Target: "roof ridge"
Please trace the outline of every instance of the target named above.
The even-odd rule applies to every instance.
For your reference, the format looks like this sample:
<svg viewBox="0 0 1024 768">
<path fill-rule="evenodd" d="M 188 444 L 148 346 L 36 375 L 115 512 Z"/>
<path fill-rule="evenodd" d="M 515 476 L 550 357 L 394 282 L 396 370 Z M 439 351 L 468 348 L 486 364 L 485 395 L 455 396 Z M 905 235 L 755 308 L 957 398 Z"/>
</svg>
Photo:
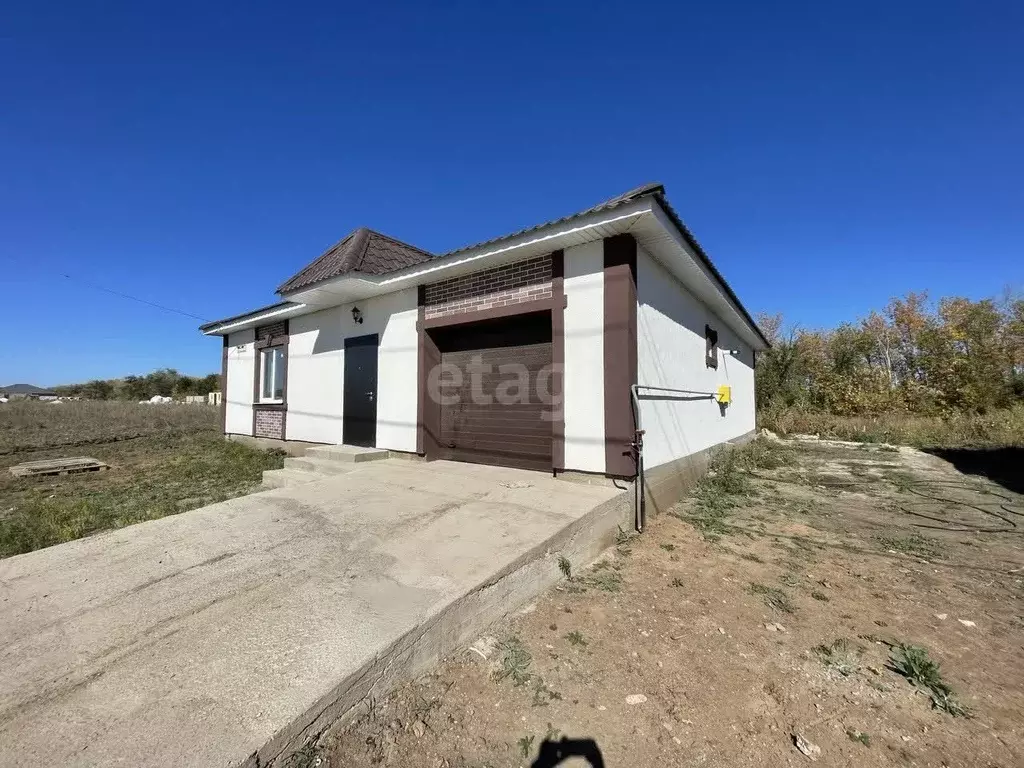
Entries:
<svg viewBox="0 0 1024 768">
<path fill-rule="evenodd" d="M 357 271 L 365 259 L 367 253 L 372 231 L 365 227 L 359 227 L 352 232 L 352 243 L 347 252 L 339 263 L 338 270 L 343 272 L 348 271 Z"/>
<path fill-rule="evenodd" d="M 325 251 L 316 259 L 283 283 L 277 289 L 277 293 L 282 296 L 299 289 L 342 274 L 357 272 L 371 275 L 382 274 L 433 258 L 433 254 L 417 247 L 366 227 L 358 227 Z"/>
<path fill-rule="evenodd" d="M 365 228 L 371 234 L 397 245 L 411 249 L 432 258 L 435 255 L 419 247 L 376 230 Z"/>
</svg>

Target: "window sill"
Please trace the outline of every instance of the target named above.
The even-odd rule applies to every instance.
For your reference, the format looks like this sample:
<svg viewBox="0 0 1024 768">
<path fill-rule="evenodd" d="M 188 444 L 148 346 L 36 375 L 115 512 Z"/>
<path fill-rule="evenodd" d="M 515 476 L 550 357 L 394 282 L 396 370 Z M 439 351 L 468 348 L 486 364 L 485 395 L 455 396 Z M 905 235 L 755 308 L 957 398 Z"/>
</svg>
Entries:
<svg viewBox="0 0 1024 768">
<path fill-rule="evenodd" d="M 254 408 L 265 410 L 286 410 L 286 403 L 283 401 L 259 401 L 254 403 Z"/>
</svg>

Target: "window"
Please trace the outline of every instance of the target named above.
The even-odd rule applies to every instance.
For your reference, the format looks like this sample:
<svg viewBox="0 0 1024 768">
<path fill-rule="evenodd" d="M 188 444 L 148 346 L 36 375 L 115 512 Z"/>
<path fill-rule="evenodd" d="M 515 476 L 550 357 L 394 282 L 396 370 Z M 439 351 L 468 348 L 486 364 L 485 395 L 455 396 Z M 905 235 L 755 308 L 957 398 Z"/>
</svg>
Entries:
<svg viewBox="0 0 1024 768">
<path fill-rule="evenodd" d="M 261 401 L 282 401 L 284 396 L 285 366 L 284 347 L 270 347 L 261 351 Z"/>
<path fill-rule="evenodd" d="M 706 351 L 706 367 L 717 369 L 718 365 L 718 333 L 707 324 L 705 327 Z"/>
</svg>

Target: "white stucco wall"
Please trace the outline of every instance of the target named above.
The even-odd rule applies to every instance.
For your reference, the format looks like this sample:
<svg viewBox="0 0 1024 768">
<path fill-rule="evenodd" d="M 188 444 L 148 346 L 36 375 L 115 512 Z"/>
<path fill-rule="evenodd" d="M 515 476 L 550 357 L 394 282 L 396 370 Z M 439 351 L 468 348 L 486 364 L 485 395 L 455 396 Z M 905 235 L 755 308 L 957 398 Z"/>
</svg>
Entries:
<svg viewBox="0 0 1024 768">
<path fill-rule="evenodd" d="M 225 432 L 229 434 L 253 435 L 253 413 L 252 409 L 254 381 L 254 348 L 255 332 L 253 328 L 229 334 L 227 356 L 227 383 L 225 395 L 226 411 Z"/>
<path fill-rule="evenodd" d="M 377 447 L 412 452 L 416 449 L 417 374 L 416 289 L 410 289 L 329 309 L 291 319 L 289 341 L 286 439 L 338 444 L 342 441 L 343 417 L 344 339 L 375 333 L 379 336 L 377 418 Z M 358 325 L 352 318 L 352 306 L 359 306 L 364 322 Z"/>
<path fill-rule="evenodd" d="M 563 380 L 564 395 L 565 469 L 594 472 L 605 472 L 604 415 L 604 343 L 603 336 L 604 312 L 603 242 L 599 241 L 564 249 L 564 290 L 567 302 L 564 313 L 565 361 Z"/>
<path fill-rule="evenodd" d="M 340 306 L 289 319 L 286 439 L 336 444 L 342 441 L 343 343 L 345 335 L 359 335 L 344 326 Z"/>
<path fill-rule="evenodd" d="M 637 258 L 638 330 L 638 384 L 715 392 L 720 384 L 731 385 L 733 402 L 722 412 L 715 400 L 641 399 L 645 468 L 649 469 L 748 433 L 755 428 L 753 352 L 750 346 L 740 341 L 734 332 L 640 247 Z M 706 367 L 704 328 L 706 323 L 718 332 L 720 350 L 739 350 L 739 357 L 720 351 L 718 370 Z"/>
<path fill-rule="evenodd" d="M 378 374 L 377 447 L 412 452 L 416 450 L 418 385 L 417 289 L 412 288 L 358 304 L 364 313 L 365 323 L 358 327 L 366 333 L 380 333 Z"/>
</svg>

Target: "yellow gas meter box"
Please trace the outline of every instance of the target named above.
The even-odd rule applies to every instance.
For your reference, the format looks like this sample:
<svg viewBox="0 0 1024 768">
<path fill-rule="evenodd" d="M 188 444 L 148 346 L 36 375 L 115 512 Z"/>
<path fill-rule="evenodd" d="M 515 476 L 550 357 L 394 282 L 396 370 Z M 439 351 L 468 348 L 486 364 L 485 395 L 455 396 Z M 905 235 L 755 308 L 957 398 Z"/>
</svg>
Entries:
<svg viewBox="0 0 1024 768">
<path fill-rule="evenodd" d="M 717 400 L 719 404 L 728 405 L 731 401 L 731 386 L 727 385 L 722 385 L 718 387 L 717 396 Z"/>
</svg>

